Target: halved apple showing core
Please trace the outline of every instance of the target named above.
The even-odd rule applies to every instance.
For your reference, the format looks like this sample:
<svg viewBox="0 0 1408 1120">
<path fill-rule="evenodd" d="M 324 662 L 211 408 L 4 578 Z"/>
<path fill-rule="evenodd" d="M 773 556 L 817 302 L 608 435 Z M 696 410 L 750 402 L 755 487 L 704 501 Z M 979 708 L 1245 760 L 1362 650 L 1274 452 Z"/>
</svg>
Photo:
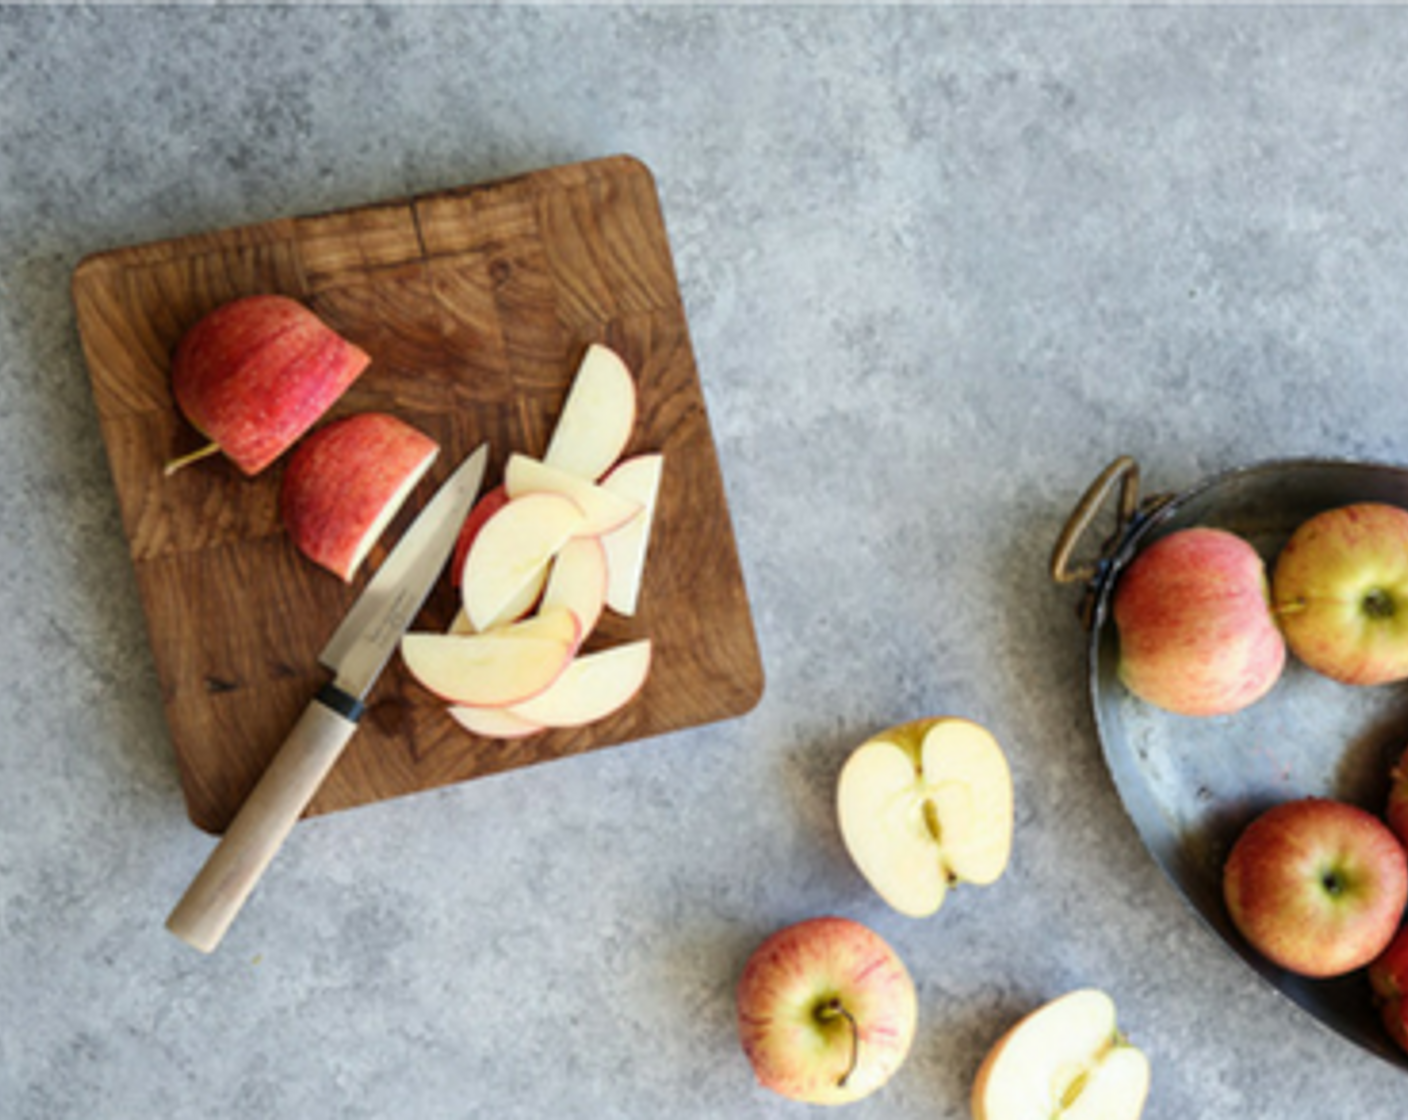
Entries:
<svg viewBox="0 0 1408 1120">
<path fill-rule="evenodd" d="M 994 1046 L 979 1069 L 971 1099 L 974 1120 L 1137 1120 L 1142 1114 L 1151 1079 L 1148 1058 L 1117 1030 L 1115 1005 L 1107 993 L 1088 987 L 1061 996 L 1019 1020 Z"/>
<path fill-rule="evenodd" d="M 1013 788 L 1007 760 L 992 734 L 974 722 L 957 718 L 935 718 L 903 724 L 868 740 L 854 751 L 841 771 L 837 794 L 838 815 L 844 843 L 862 875 L 890 906 L 907 916 L 924 917 L 939 910 L 951 886 L 963 881 L 986 886 L 1001 876 L 1009 860 L 1013 827 Z"/>
</svg>

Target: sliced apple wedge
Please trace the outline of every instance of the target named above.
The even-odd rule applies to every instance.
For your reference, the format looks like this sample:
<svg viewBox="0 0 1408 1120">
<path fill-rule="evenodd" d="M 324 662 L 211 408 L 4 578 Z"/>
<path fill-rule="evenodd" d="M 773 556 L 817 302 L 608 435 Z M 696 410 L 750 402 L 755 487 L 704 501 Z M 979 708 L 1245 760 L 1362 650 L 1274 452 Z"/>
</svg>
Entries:
<svg viewBox="0 0 1408 1120">
<path fill-rule="evenodd" d="M 613 493 L 580 476 L 551 466 L 525 455 L 513 453 L 505 466 L 504 484 L 512 500 L 536 493 L 551 493 L 568 498 L 578 506 L 585 520 L 575 531 L 576 536 L 599 536 L 621 527 L 641 510 L 640 503 Z"/>
<path fill-rule="evenodd" d="M 409 633 L 402 638 L 401 652 L 409 672 L 426 688 L 452 703 L 480 707 L 503 707 L 523 702 L 547 689 L 571 663 L 580 638 L 580 625 L 571 611 L 560 609 L 541 613 L 529 619 L 488 633 L 461 634 Z"/>
<path fill-rule="evenodd" d="M 600 343 L 589 346 L 575 375 L 543 460 L 546 464 L 589 480 L 596 480 L 618 459 L 628 442 L 636 419 L 637 399 L 635 382 L 624 361 L 612 350 Z"/>
<path fill-rule="evenodd" d="M 643 639 L 631 643 L 577 656 L 551 686 L 529 700 L 508 705 L 510 712 L 521 719 L 549 727 L 576 727 L 599 720 L 619 710 L 639 692 L 648 675 L 652 652 L 651 640 Z"/>
<path fill-rule="evenodd" d="M 584 637 L 594 629 L 606 600 L 608 581 L 607 560 L 602 538 L 584 537 L 571 540 L 562 548 L 554 559 L 543 590 L 540 608 L 564 607 L 571 610 L 580 621 Z"/>
<path fill-rule="evenodd" d="M 622 615 L 633 616 L 637 608 L 664 462 L 663 453 L 637 455 L 616 465 L 601 483 L 602 488 L 640 504 L 640 512 L 624 525 L 601 538 L 606 551 L 608 572 L 607 605 Z"/>
<path fill-rule="evenodd" d="M 484 632 L 512 618 L 535 581 L 542 580 L 554 555 L 585 524 L 582 510 L 570 499 L 560 494 L 543 492 L 524 495 L 507 502 L 487 519 L 472 541 L 465 559 L 460 590 L 463 607 L 474 630 Z"/>
<path fill-rule="evenodd" d="M 1021 1019 L 991 1048 L 976 1077 L 971 1102 L 974 1120 L 1137 1120 L 1142 1114 L 1150 1083 L 1150 1068 L 1146 1056 L 1124 1038 L 1117 1028 L 1115 1005 L 1107 994 L 1096 989 L 1080 989 L 1054 1000 Z"/>
<path fill-rule="evenodd" d="M 965 719 L 940 718 L 911 722 L 886 731 L 858 747 L 844 765 L 838 782 L 837 805 L 843 841 L 862 875 L 890 906 L 907 916 L 922 917 L 936 912 L 955 883 L 991 884 L 1003 873 L 1009 859 L 1013 826 L 1013 788 L 1007 760 L 991 733 Z"/>
<path fill-rule="evenodd" d="M 472 734 L 487 738 L 506 740 L 524 738 L 545 731 L 544 726 L 527 721 L 502 708 L 452 705 L 447 709 L 452 718 Z"/>
<path fill-rule="evenodd" d="M 451 586 L 456 588 L 460 587 L 464 563 L 470 547 L 487 520 L 509 501 L 506 488 L 501 484 L 487 492 L 475 503 L 460 530 L 449 567 Z"/>
</svg>

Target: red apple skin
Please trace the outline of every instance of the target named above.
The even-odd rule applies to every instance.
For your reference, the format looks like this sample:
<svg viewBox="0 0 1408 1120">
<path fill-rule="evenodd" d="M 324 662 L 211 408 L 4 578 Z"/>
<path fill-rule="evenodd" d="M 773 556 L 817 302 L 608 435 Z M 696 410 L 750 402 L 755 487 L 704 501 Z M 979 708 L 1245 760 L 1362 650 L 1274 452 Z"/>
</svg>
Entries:
<svg viewBox="0 0 1408 1120">
<path fill-rule="evenodd" d="M 737 990 L 738 1029 L 741 1043 L 760 1085 L 791 1099 L 820 1104 L 841 1104 L 870 1094 L 887 1082 L 907 1057 L 917 1021 L 917 1000 L 911 976 L 892 948 L 875 932 L 851 919 L 831 916 L 805 920 L 772 934 L 756 949 L 744 968 Z M 833 1015 L 822 1022 L 825 1006 L 838 999 L 851 1019 Z"/>
<path fill-rule="evenodd" d="M 1360 686 L 1380 685 L 1408 678 L 1408 510 L 1381 503 L 1365 502 L 1329 509 L 1311 518 L 1298 527 L 1278 557 L 1272 579 L 1274 600 L 1290 650 L 1310 668 L 1341 683 Z"/>
<path fill-rule="evenodd" d="M 461 585 L 464 563 L 474 539 L 490 517 L 509 501 L 509 496 L 505 487 L 500 484 L 484 494 L 472 508 L 460 530 L 453 553 L 449 569 L 452 588 L 457 588 Z"/>
<path fill-rule="evenodd" d="M 1398 929 L 1408 897 L 1408 860 L 1402 845 L 1380 818 L 1358 807 L 1332 799 L 1311 797 L 1278 804 L 1255 818 L 1238 837 L 1223 868 L 1223 894 L 1231 919 L 1248 943 L 1270 962 L 1299 975 L 1315 978 L 1339 976 L 1369 964 L 1386 949 Z"/>
<path fill-rule="evenodd" d="M 1397 933 L 1387 949 L 1369 966 L 1368 975 L 1382 1022 L 1395 1043 L 1408 1052 L 1408 1004 L 1404 998 L 1408 991 L 1408 926 Z"/>
<path fill-rule="evenodd" d="M 257 295 L 237 299 L 217 307 L 188 330 L 178 344 L 172 359 L 172 389 L 177 405 L 193 426 L 209 439 L 248 477 L 266 468 L 313 426 L 368 366 L 371 358 L 361 349 L 345 339 L 298 301 L 279 295 Z"/>
<path fill-rule="evenodd" d="M 1404 845 L 1408 849 L 1408 751 L 1406 749 L 1390 772 L 1390 789 L 1385 808 L 1385 818 L 1390 828 Z"/>
<path fill-rule="evenodd" d="M 1270 608 L 1264 563 L 1249 543 L 1228 531 L 1201 527 L 1177 531 L 1150 544 L 1134 558 L 1119 580 L 1114 592 L 1113 615 L 1120 639 L 1119 675 L 1132 694 L 1170 712 L 1192 716 L 1225 715 L 1244 709 L 1270 692 L 1285 666 L 1286 648 Z"/>
<path fill-rule="evenodd" d="M 293 542 L 306 557 L 350 583 L 360 543 L 409 476 L 439 448 L 433 439 L 396 417 L 370 411 L 335 420 L 309 435 L 298 447 L 286 466 L 280 492 L 281 518 Z"/>
</svg>

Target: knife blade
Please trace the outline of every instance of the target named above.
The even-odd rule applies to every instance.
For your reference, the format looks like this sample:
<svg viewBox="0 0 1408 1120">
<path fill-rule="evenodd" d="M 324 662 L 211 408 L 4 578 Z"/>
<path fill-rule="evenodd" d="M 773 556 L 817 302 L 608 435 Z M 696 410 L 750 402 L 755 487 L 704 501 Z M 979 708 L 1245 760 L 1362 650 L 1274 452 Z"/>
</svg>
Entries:
<svg viewBox="0 0 1408 1120">
<path fill-rule="evenodd" d="M 462 524 L 479 491 L 487 463 L 488 445 L 484 443 L 461 463 L 423 509 L 351 607 L 319 655 L 319 663 L 333 674 L 304 712 L 166 922 L 168 930 L 184 941 L 207 954 L 216 948 L 270 862 L 354 734 L 367 695 L 423 604 L 449 557 Z"/>
</svg>

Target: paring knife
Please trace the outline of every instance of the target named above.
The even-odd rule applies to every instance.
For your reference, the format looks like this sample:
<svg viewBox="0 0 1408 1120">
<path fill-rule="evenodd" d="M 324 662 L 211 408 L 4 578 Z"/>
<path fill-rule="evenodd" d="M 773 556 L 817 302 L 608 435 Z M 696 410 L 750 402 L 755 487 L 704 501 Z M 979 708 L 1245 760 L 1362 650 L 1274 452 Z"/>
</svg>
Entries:
<svg viewBox="0 0 1408 1120">
<path fill-rule="evenodd" d="M 460 529 L 481 487 L 489 448 L 485 443 L 469 456 L 443 484 L 403 536 L 355 602 L 319 656 L 319 663 L 335 674 L 306 709 L 168 919 L 167 929 L 203 953 L 215 949 L 261 876 L 355 732 L 365 698 L 419 610 L 448 559 Z"/>
</svg>

